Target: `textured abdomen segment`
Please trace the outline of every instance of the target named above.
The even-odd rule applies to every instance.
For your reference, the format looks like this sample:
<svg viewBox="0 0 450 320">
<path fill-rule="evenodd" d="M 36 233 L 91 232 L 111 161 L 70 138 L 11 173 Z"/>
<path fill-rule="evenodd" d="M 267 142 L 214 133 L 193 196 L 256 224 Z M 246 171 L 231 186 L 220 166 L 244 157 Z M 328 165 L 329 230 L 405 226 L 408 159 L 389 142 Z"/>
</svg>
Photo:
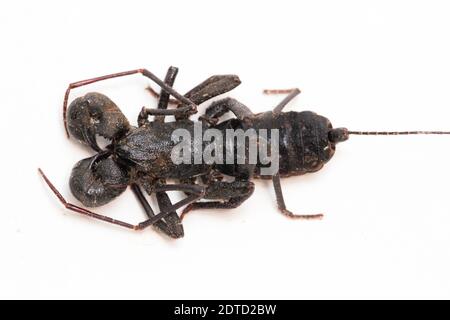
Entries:
<svg viewBox="0 0 450 320">
<path fill-rule="evenodd" d="M 270 112 L 255 116 L 254 128 L 265 128 L 271 130 L 278 129 L 279 141 L 279 175 L 284 176 L 299 175 L 320 170 L 323 166 L 332 156 L 334 152 L 334 145 L 328 140 L 328 132 L 331 127 L 329 120 L 310 111 L 302 112 L 288 112 L 278 115 L 274 115 Z M 260 169 L 263 165 L 259 162 L 256 170 L 255 175 L 260 176 Z"/>
</svg>

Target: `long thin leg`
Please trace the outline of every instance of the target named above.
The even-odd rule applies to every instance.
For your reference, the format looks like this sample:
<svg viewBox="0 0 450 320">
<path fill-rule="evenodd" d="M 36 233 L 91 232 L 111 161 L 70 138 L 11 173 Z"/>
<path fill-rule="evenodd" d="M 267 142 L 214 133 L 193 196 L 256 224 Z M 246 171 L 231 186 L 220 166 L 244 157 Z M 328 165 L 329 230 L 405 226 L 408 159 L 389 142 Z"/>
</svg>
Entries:
<svg viewBox="0 0 450 320">
<path fill-rule="evenodd" d="M 204 196 L 204 188 L 197 185 L 164 185 L 155 189 L 156 192 L 163 191 L 180 191 L 191 192 L 191 195 L 166 208 L 156 215 L 136 225 L 131 224 L 126 222 L 108 217 L 77 206 L 66 201 L 65 199 L 46 176 L 39 167 L 38 171 L 52 191 L 66 208 L 72 211 L 103 221 L 130 229 L 135 230 L 142 230 L 149 226 L 154 224 L 160 220 L 163 219 L 172 212 L 183 206 L 191 203 Z"/>
<path fill-rule="evenodd" d="M 289 89 L 267 89 L 263 90 L 263 94 L 270 95 L 287 94 L 289 94 L 295 91 L 300 91 L 300 89 L 296 88 L 291 88 Z"/>
<path fill-rule="evenodd" d="M 170 94 L 162 88 L 161 95 L 157 94 L 159 100 L 157 109 L 148 109 L 143 107 L 138 117 L 138 126 L 140 127 L 148 123 L 148 115 L 156 115 L 153 121 L 163 123 L 166 115 L 172 115 L 189 111 L 189 106 L 180 111 L 170 110 L 166 110 L 168 106 L 170 99 L 169 100 Z M 171 66 L 168 70 L 166 74 L 164 82 L 172 87 L 178 72 L 178 68 Z"/>
<path fill-rule="evenodd" d="M 184 232 L 181 220 L 176 211 L 172 211 L 171 213 L 166 216 L 164 220 L 170 229 L 180 237 L 184 236 Z M 173 205 L 169 197 L 165 191 L 161 191 L 156 193 L 156 197 L 160 211 L 165 211 Z M 162 89 L 161 92 L 158 103 L 158 108 L 163 110 L 167 109 L 170 102 L 170 94 Z M 164 82 L 169 86 L 173 86 L 176 76 L 178 72 L 178 68 L 170 67 L 167 72 Z M 165 119 L 164 116 L 157 116 L 154 118 L 154 122 L 164 122 Z M 158 182 L 164 184 L 167 182 L 162 179 Z"/>
<path fill-rule="evenodd" d="M 189 211 L 200 209 L 231 209 L 239 206 L 253 194 L 254 190 L 254 183 L 247 181 L 239 181 L 227 182 L 217 181 L 212 183 L 207 187 L 204 198 L 207 199 L 220 199 L 220 201 L 198 201 L 191 204 L 184 208 L 181 215 L 182 220 Z"/>
<path fill-rule="evenodd" d="M 166 222 L 162 220 L 155 222 L 154 226 L 161 231 L 170 237 L 175 238 L 180 238 L 184 236 L 183 228 L 180 220 L 177 215 L 178 221 L 171 221 L 171 223 Z M 140 188 L 137 184 L 132 184 L 131 187 L 132 190 L 141 204 L 148 217 L 151 218 L 155 216 L 155 214 Z M 160 193 L 166 196 L 169 202 L 165 202 L 165 200 L 160 201 L 158 200 L 159 206 L 161 211 L 163 211 L 169 206 L 171 206 L 170 199 L 169 201 L 166 193 Z M 169 219 L 170 215 L 166 216 L 166 220 Z"/>
<path fill-rule="evenodd" d="M 198 105 L 210 99 L 219 95 L 230 91 L 239 85 L 241 82 L 237 75 L 214 75 L 204 81 L 189 91 L 184 96 L 189 99 L 193 102 Z M 149 87 L 147 89 L 154 97 L 159 98 L 160 96 L 153 88 Z M 175 100 L 170 99 L 168 103 L 178 105 L 178 107 L 183 107 L 182 104 Z M 181 119 L 178 116 L 177 119 Z"/>
<path fill-rule="evenodd" d="M 207 120 L 211 122 L 217 122 L 219 118 L 225 114 L 225 113 L 230 112 L 234 113 L 236 117 L 240 120 L 251 117 L 254 115 L 248 107 L 233 98 L 228 97 L 217 101 L 211 104 L 206 110 L 204 115 L 199 118 Z"/>
<path fill-rule="evenodd" d="M 145 88 L 153 97 L 159 100 L 161 95 L 154 89 L 150 86 L 149 86 Z M 168 104 L 171 105 L 176 105 L 180 104 L 178 100 L 174 99 L 169 99 Z"/>
<path fill-rule="evenodd" d="M 70 92 L 72 89 L 87 85 L 96 82 L 114 78 L 126 76 L 139 73 L 155 82 L 156 84 L 169 93 L 175 98 L 184 104 L 190 106 L 189 110 L 192 112 L 195 112 L 197 108 L 196 104 L 189 99 L 184 97 L 152 73 L 146 69 L 136 69 L 134 70 L 126 71 L 103 76 L 85 80 L 80 81 L 70 84 L 67 89 L 64 97 L 63 110 L 63 114 L 64 124 L 68 138 L 69 134 L 67 127 L 67 121 L 66 117 L 67 105 Z"/>
<path fill-rule="evenodd" d="M 286 97 L 274 108 L 273 113 L 276 114 L 280 114 L 285 106 L 294 98 L 299 94 L 302 92 L 297 88 L 292 88 L 294 89 L 284 89 L 268 90 L 264 90 L 263 93 L 266 94 L 288 94 L 288 96 Z"/>
<path fill-rule="evenodd" d="M 179 237 L 183 237 L 184 235 L 183 224 L 182 226 L 181 220 L 176 211 L 171 211 L 164 219 L 169 228 L 175 232 Z M 168 210 L 172 205 L 172 203 L 169 197 L 166 192 L 157 192 L 156 197 L 159 208 L 161 212 L 168 211 Z"/>
<path fill-rule="evenodd" d="M 138 226 L 102 215 L 96 213 L 77 206 L 66 201 L 65 199 L 54 186 L 39 167 L 38 171 L 45 181 L 49 187 L 56 196 L 65 207 L 66 208 L 72 211 L 100 220 L 113 224 L 121 226 L 129 229 L 138 230 Z"/>
<path fill-rule="evenodd" d="M 277 201 L 278 207 L 281 213 L 291 218 L 306 219 L 319 219 L 323 218 L 323 214 L 314 214 L 300 215 L 294 214 L 288 210 L 287 210 L 282 192 L 280 178 L 279 174 L 275 174 L 272 178 Z"/>
<path fill-rule="evenodd" d="M 182 237 L 184 233 L 180 218 L 175 210 L 172 210 L 164 219 L 164 221 L 160 220 L 155 223 L 156 226 L 160 225 L 159 228 L 163 227 L 165 233 L 173 237 Z M 169 210 L 172 206 L 172 203 L 169 197 L 165 191 L 156 192 L 156 197 L 160 211 L 165 212 Z M 162 88 L 161 95 L 156 94 L 159 98 L 157 110 L 166 110 L 170 101 L 170 94 Z M 174 67 L 170 67 L 168 70 L 164 82 L 168 85 L 172 87 L 178 72 L 178 69 Z M 152 112 L 149 112 L 144 108 L 141 112 L 138 118 L 138 124 L 141 126 L 148 123 L 148 115 Z M 148 203 L 137 185 L 134 188 L 135 193 L 140 199 L 141 203 L 147 203 L 146 207 L 149 207 Z M 164 116 L 156 116 L 153 121 L 161 123 L 165 121 Z M 158 180 L 158 184 L 164 184 L 167 182 L 163 179 Z M 150 219 L 155 215 L 151 211 L 152 215 L 148 215 Z M 152 192 L 151 187 L 148 191 L 149 195 Z M 153 90 L 148 86 L 148 90 Z"/>
<path fill-rule="evenodd" d="M 176 211 L 173 211 L 165 217 L 165 224 L 170 230 L 172 234 L 178 237 L 183 237 L 184 233 L 183 227 L 179 216 Z M 169 197 L 165 191 L 156 192 L 156 197 L 160 211 L 168 211 L 166 210 L 173 205 Z M 179 69 L 172 66 L 168 69 L 164 81 L 168 86 L 173 86 L 176 77 Z M 158 105 L 158 109 L 165 110 L 170 102 L 170 94 L 166 91 L 162 89 L 159 98 Z M 156 122 L 164 122 L 165 118 L 164 116 L 156 116 L 153 121 Z M 159 180 L 159 182 L 164 184 L 167 182 L 164 180 Z M 159 221 L 155 224 L 157 225 L 161 222 Z"/>
<path fill-rule="evenodd" d="M 173 85 L 178 72 L 178 68 L 171 66 L 168 70 L 165 77 L 164 81 L 168 86 L 172 87 Z M 158 105 L 158 109 L 167 109 L 170 99 L 170 95 L 167 91 L 163 90 L 162 90 L 159 98 Z M 156 116 L 154 119 L 155 122 L 164 122 L 165 117 L 163 116 Z"/>
<path fill-rule="evenodd" d="M 205 188 L 201 186 L 197 185 L 181 184 L 170 184 L 166 185 L 157 186 L 155 189 L 156 192 L 169 191 L 179 191 L 186 192 L 190 194 L 189 196 L 166 208 L 159 213 L 155 216 L 143 222 L 138 225 L 139 229 L 143 229 L 147 227 L 164 218 L 172 212 L 185 205 L 187 205 L 201 198 L 205 195 Z"/>
</svg>

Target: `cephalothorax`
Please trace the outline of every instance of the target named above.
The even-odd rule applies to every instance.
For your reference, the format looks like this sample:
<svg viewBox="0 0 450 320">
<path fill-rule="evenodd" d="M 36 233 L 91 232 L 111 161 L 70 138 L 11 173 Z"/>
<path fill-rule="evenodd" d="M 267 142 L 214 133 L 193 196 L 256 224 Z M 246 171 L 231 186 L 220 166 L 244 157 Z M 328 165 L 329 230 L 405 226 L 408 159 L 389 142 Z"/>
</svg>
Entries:
<svg viewBox="0 0 450 320">
<path fill-rule="evenodd" d="M 200 209 L 235 208 L 252 195 L 254 188 L 252 178 L 272 179 L 278 205 L 281 212 L 289 217 L 311 219 L 321 218 L 322 214 L 297 215 L 287 210 L 282 193 L 280 178 L 319 171 L 334 155 L 336 144 L 347 140 L 350 135 L 446 134 L 450 132 L 438 131 L 372 132 L 349 131 L 345 128 L 334 128 L 328 119 L 310 111 L 297 112 L 293 111 L 283 112 L 285 106 L 301 92 L 297 89 L 283 90 L 267 90 L 266 93 L 289 94 L 271 111 L 254 114 L 246 106 L 234 99 L 229 97 L 213 102 L 196 122 L 188 118 L 197 111 L 197 105 L 231 90 L 241 83 L 236 75 L 212 76 L 183 96 L 172 88 L 178 68 L 170 67 L 164 82 L 145 69 L 139 69 L 77 82 L 70 85 L 66 92 L 63 111 L 66 131 L 79 141 L 89 146 L 97 153 L 93 156 L 79 161 L 73 168 L 69 184 L 73 194 L 84 206 L 93 207 L 104 205 L 118 196 L 130 186 L 149 218 L 137 226 L 104 216 L 67 202 L 39 168 L 39 171 L 49 186 L 67 209 L 108 222 L 136 230 L 141 230 L 152 225 L 173 238 L 182 237 L 184 233 L 181 221 L 182 216 L 191 210 Z M 268 130 L 276 129 L 279 136 L 278 151 L 279 170 L 267 176 L 262 169 L 268 165 L 259 159 L 254 163 L 187 163 L 175 164 L 170 157 L 175 144 L 171 137 L 174 130 L 183 129 L 193 133 L 195 125 L 200 125 L 204 128 L 213 128 L 220 131 L 243 129 Z M 137 120 L 138 127 L 132 126 L 114 102 L 100 93 L 90 93 L 74 100 L 67 109 L 69 93 L 71 89 L 98 81 L 138 73 L 142 74 L 162 87 L 157 109 L 142 108 Z M 155 214 L 140 188 L 150 194 L 155 193 L 160 212 Z M 166 191 L 182 191 L 188 196 L 172 205 Z M 97 143 L 97 134 L 111 143 L 102 149 Z M 221 117 L 231 111 L 236 117 L 221 121 Z M 176 122 L 165 122 L 164 116 L 175 116 Z M 182 206 L 186 206 L 181 217 L 175 211 Z M 169 102 L 176 104 L 176 108 L 168 109 Z M 166 179 L 174 180 L 178 183 L 167 184 Z M 224 148 L 224 153 L 237 151 Z M 155 116 L 152 121 L 147 120 L 149 116 Z M 175 101 L 169 100 L 170 95 L 174 97 Z"/>
</svg>

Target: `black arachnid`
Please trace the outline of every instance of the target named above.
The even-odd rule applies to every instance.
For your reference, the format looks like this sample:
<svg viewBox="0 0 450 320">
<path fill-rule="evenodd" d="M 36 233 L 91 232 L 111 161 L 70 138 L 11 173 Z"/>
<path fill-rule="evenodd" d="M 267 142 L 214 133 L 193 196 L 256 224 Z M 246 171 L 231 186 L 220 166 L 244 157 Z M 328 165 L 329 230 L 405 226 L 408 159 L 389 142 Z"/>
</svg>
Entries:
<svg viewBox="0 0 450 320">
<path fill-rule="evenodd" d="M 66 132 L 82 143 L 91 147 L 96 154 L 75 164 L 69 181 L 71 192 L 85 207 L 96 207 L 106 204 L 121 194 L 130 186 L 148 216 L 147 220 L 135 225 L 99 214 L 67 202 L 39 168 L 40 173 L 51 189 L 67 209 L 98 219 L 135 230 L 141 230 L 152 225 L 170 237 L 179 238 L 183 236 L 182 217 L 191 210 L 200 209 L 235 208 L 251 196 L 254 190 L 253 178 L 272 179 L 278 205 L 281 212 L 289 217 L 311 219 L 321 218 L 323 214 L 297 215 L 287 210 L 282 193 L 280 178 L 319 171 L 333 156 L 337 143 L 346 141 L 350 135 L 450 134 L 445 131 L 408 131 L 392 132 L 350 131 L 345 128 L 333 128 L 329 119 L 310 111 L 295 111 L 283 112 L 283 108 L 301 92 L 297 89 L 283 90 L 267 90 L 266 93 L 288 94 L 272 111 L 254 114 L 244 105 L 229 96 L 212 103 L 196 122 L 189 117 L 197 112 L 197 105 L 231 90 L 241 83 L 236 75 L 219 75 L 210 77 L 183 96 L 172 88 L 178 69 L 170 67 L 163 82 L 147 69 L 140 69 L 118 73 L 73 83 L 67 88 L 63 110 Z M 171 152 L 176 143 L 172 139 L 172 132 L 177 129 L 184 129 L 193 134 L 196 123 L 205 129 L 213 128 L 223 133 L 227 130 L 276 129 L 279 135 L 278 155 L 279 171 L 270 175 L 262 174 L 262 170 L 267 164 L 260 161 L 253 163 L 233 163 L 219 164 L 203 163 L 176 164 L 170 159 Z M 160 95 L 150 89 L 159 99 L 157 108 L 143 108 L 138 116 L 137 127 L 131 125 L 115 103 L 103 94 L 93 92 L 76 99 L 67 107 L 69 94 L 72 89 L 99 81 L 139 73 L 148 77 L 161 87 Z M 155 214 L 143 193 L 142 188 L 149 194 L 155 193 L 160 212 Z M 173 205 L 166 191 L 182 191 L 187 195 Z M 103 150 L 97 143 L 98 134 L 111 142 Z M 235 118 L 219 121 L 228 112 L 234 114 Z M 175 121 L 165 123 L 165 116 L 175 116 Z M 225 148 L 223 152 L 236 154 L 235 145 L 232 150 Z M 185 205 L 181 218 L 175 211 Z M 177 104 L 175 108 L 168 109 L 169 103 Z M 192 159 L 197 149 L 192 145 Z M 178 183 L 167 183 L 168 178 Z M 150 122 L 148 116 L 155 116 Z"/>
</svg>

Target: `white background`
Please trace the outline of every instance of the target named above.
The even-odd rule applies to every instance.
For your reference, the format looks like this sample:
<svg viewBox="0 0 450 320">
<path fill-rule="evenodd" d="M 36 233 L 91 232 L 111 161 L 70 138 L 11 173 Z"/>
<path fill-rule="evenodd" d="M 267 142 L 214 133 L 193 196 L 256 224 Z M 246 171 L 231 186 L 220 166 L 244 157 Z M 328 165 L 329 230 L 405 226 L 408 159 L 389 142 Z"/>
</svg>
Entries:
<svg viewBox="0 0 450 320">
<path fill-rule="evenodd" d="M 64 135 L 61 113 L 62 99 L 67 83 L 109 73 L 145 67 L 162 77 L 170 64 L 181 68 L 174 88 L 184 92 L 213 74 L 239 74 L 243 84 L 230 94 L 256 111 L 270 110 L 282 97 L 263 96 L 262 89 L 300 87 L 303 93 L 287 108 L 291 110 L 313 110 L 328 117 L 335 126 L 345 126 L 353 130 L 385 130 L 450 129 L 450 47 L 449 43 L 450 9 L 447 1 L 181 1 L 125 2 L 66 1 L 2 1 L 0 7 L 1 58 L 0 63 L 1 141 L 0 298 L 422 298 L 450 298 L 450 216 L 449 189 L 450 136 L 354 137 L 338 147 L 335 157 L 319 173 L 282 180 L 288 207 L 296 213 L 326 213 L 323 221 L 294 221 L 279 215 L 270 183 L 257 181 L 255 194 L 238 209 L 194 212 L 184 220 L 185 238 L 173 241 L 152 230 L 134 232 L 66 212 L 36 173 L 41 166 L 64 195 L 76 203 L 67 186 L 72 164 L 91 153 Z M 149 81 L 139 75 L 77 89 L 70 98 L 95 90 L 109 95 L 133 123 L 142 105 L 154 106 L 156 101 L 143 90 Z M 136 223 L 145 217 L 130 191 L 96 211 Z"/>
</svg>

